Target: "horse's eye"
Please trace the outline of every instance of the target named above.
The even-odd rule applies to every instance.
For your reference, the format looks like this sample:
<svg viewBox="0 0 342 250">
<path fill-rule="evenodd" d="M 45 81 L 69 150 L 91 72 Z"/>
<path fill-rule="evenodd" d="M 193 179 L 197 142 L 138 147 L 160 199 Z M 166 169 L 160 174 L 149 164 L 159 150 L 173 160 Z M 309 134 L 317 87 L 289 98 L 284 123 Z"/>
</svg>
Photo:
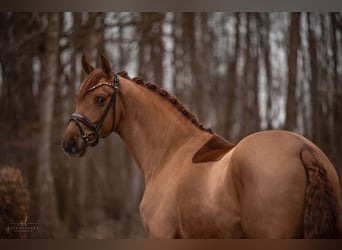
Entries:
<svg viewBox="0 0 342 250">
<path fill-rule="evenodd" d="M 105 101 L 105 98 L 102 96 L 97 96 L 95 99 L 95 103 L 99 105 L 103 105 Z"/>
</svg>

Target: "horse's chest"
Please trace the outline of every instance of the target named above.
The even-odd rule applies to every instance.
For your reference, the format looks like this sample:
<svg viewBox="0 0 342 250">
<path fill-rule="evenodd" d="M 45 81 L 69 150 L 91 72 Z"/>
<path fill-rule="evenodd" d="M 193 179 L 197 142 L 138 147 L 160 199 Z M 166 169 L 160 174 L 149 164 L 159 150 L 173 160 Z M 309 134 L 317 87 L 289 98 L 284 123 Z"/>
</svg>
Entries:
<svg viewBox="0 0 342 250">
<path fill-rule="evenodd" d="M 177 229 L 176 216 L 176 212 L 172 204 L 164 201 L 155 202 L 148 200 L 145 196 L 140 205 L 140 214 L 146 231 L 151 237 L 160 238 L 173 238 L 177 237 Z"/>
</svg>

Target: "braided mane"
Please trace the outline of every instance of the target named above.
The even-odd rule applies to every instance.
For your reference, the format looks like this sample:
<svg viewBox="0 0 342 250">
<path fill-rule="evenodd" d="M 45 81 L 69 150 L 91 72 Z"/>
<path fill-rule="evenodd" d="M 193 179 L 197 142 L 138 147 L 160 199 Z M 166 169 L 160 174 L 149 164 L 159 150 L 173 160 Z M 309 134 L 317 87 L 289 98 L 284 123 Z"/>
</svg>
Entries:
<svg viewBox="0 0 342 250">
<path fill-rule="evenodd" d="M 169 102 L 180 112 L 189 120 L 191 121 L 191 123 L 200 129 L 207 132 L 213 133 L 211 129 L 212 128 L 207 128 L 197 119 L 195 115 L 188 110 L 177 98 L 169 93 L 164 89 L 157 85 L 157 84 L 149 82 L 146 82 L 143 78 L 139 77 L 130 78 L 127 72 L 126 71 L 123 71 L 116 73 L 120 76 L 124 78 L 132 81 L 137 84 L 147 88 L 148 89 L 158 94 Z"/>
</svg>

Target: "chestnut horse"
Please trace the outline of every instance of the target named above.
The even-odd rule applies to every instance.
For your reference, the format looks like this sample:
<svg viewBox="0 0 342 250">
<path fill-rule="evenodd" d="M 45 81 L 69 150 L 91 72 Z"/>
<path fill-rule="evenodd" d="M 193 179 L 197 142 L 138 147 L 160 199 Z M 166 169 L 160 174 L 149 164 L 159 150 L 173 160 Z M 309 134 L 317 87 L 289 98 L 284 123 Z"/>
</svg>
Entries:
<svg viewBox="0 0 342 250">
<path fill-rule="evenodd" d="M 179 100 L 161 88 L 140 78 L 130 79 L 125 71 L 114 75 L 107 59 L 101 55 L 101 68 L 94 69 L 83 55 L 82 62 L 83 70 L 87 75 L 80 87 L 76 102 L 76 112 L 71 116 L 62 141 L 63 148 L 70 156 L 83 156 L 88 145 L 95 146 L 101 138 L 107 137 L 113 130 L 119 134 L 142 171 L 145 179 L 145 190 L 140 206 L 141 217 L 146 230 L 151 237 L 164 238 L 341 238 L 341 206 L 338 176 L 334 167 L 325 154 L 314 144 L 300 135 L 285 131 L 266 131 L 253 134 L 233 145 L 202 125 L 182 104 Z"/>
</svg>

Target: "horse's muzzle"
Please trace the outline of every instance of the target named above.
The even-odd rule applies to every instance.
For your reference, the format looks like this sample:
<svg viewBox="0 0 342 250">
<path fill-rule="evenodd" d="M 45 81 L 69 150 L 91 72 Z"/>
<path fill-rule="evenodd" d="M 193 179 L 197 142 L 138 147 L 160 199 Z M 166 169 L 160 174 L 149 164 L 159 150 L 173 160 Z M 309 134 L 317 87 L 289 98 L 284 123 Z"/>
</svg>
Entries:
<svg viewBox="0 0 342 250">
<path fill-rule="evenodd" d="M 77 156 L 80 157 L 84 155 L 86 150 L 86 146 L 87 146 L 82 138 L 78 137 L 77 138 L 73 137 L 71 138 L 63 138 L 62 143 L 62 147 L 65 152 L 69 155 L 75 157 L 73 156 Z"/>
</svg>

